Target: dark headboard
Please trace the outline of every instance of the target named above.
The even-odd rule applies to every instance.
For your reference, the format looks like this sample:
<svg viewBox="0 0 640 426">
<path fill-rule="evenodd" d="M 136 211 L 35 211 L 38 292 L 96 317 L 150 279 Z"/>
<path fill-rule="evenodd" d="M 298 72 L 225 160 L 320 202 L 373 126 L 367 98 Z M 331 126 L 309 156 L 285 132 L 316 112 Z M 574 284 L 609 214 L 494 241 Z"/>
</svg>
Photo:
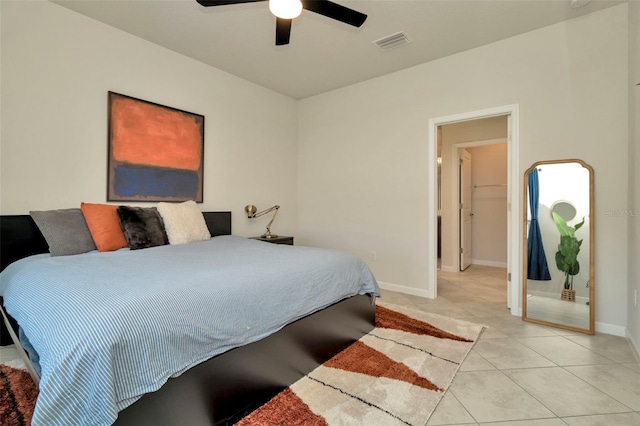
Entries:
<svg viewBox="0 0 640 426">
<path fill-rule="evenodd" d="M 8 265 L 18 260 L 31 255 L 48 252 L 48 246 L 40 231 L 30 215 L 4 215 L 0 217 L 0 271 L 4 270 Z M 227 235 L 231 235 L 231 212 L 203 212 L 206 223 L 212 236 Z"/>
<path fill-rule="evenodd" d="M 232 233 L 231 226 L 231 212 L 227 211 L 228 212 L 203 212 L 204 217 L 208 228 L 212 236 L 229 235 Z"/>
<path fill-rule="evenodd" d="M 8 265 L 18 260 L 31 255 L 48 252 L 48 246 L 44 238 L 30 215 L 9 215 L 7 216 L 0 216 L 0 271 L 5 269 Z"/>
</svg>

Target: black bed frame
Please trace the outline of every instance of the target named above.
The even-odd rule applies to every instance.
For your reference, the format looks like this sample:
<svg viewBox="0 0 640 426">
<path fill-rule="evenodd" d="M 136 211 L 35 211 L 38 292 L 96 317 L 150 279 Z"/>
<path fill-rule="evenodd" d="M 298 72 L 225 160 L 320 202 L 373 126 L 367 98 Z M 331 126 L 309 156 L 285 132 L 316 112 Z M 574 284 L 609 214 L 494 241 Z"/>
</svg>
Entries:
<svg viewBox="0 0 640 426">
<path fill-rule="evenodd" d="M 278 332 L 262 340 L 228 351 L 198 365 L 176 378 L 172 378 L 158 391 L 146 394 L 139 400 L 119 413 L 115 426 L 189 426 L 231 425 L 267 401 L 276 394 L 373 329 L 374 325 L 375 306 L 371 297 L 362 295 L 346 299 L 288 325 Z M 15 261 L 30 255 L 48 252 L 48 247 L 42 235 L 30 216 L 26 215 L 0 216 L 0 271 Z M 203 212 L 205 220 L 212 236 L 231 234 L 231 212 Z M 0 344 L 12 343 L 3 323 Z M 17 324 L 9 317 L 13 327 L 17 331 Z"/>
</svg>

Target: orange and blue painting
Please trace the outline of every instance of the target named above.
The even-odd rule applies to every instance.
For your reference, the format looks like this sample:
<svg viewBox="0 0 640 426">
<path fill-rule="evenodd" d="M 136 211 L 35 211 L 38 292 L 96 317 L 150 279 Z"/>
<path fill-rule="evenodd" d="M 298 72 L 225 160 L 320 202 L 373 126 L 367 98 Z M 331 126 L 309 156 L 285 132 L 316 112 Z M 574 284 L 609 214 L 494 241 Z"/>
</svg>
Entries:
<svg viewBox="0 0 640 426">
<path fill-rule="evenodd" d="M 193 200 L 197 202 L 203 202 L 203 184 L 204 116 L 142 100 L 109 91 L 108 102 L 109 126 L 108 192 L 107 201 L 180 201 Z"/>
</svg>

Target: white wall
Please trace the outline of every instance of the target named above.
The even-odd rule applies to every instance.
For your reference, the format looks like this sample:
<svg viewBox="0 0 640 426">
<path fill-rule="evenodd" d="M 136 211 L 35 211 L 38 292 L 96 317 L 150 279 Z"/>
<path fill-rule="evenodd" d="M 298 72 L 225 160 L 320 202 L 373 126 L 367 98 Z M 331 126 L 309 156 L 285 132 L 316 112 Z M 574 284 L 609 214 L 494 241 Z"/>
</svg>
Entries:
<svg viewBox="0 0 640 426">
<path fill-rule="evenodd" d="M 368 262 L 379 281 L 426 294 L 427 272 L 426 261 L 428 241 L 436 236 L 427 234 L 427 147 L 429 119 L 518 103 L 520 114 L 519 168 L 522 172 L 535 161 L 562 158 L 581 158 L 595 168 L 596 189 L 596 262 L 596 319 L 600 326 L 619 333 L 627 322 L 627 220 L 604 217 L 604 209 L 627 205 L 628 171 L 628 4 L 618 6 L 435 61 L 300 101 L 299 114 L 299 204 L 298 239 L 309 244 L 345 249 L 365 258 L 370 250 L 377 251 L 377 260 Z"/>
<path fill-rule="evenodd" d="M 630 68 L 629 89 L 629 115 L 630 119 L 629 134 L 629 168 L 630 172 L 629 183 L 629 209 L 632 213 L 629 217 L 629 225 L 628 232 L 630 236 L 629 253 L 629 282 L 627 298 L 628 302 L 627 330 L 628 335 L 636 349 L 636 353 L 640 355 L 640 262 L 637 261 L 640 257 L 640 172 L 638 168 L 640 161 L 640 18 L 640 2 L 630 2 L 629 21 L 630 26 L 629 43 Z"/>
<path fill-rule="evenodd" d="M 483 146 L 466 148 L 472 155 L 472 183 L 473 187 L 472 198 L 472 264 L 501 267 L 507 267 L 507 185 L 507 143 Z M 506 131 L 506 122 L 504 127 Z"/>
<path fill-rule="evenodd" d="M 80 202 L 105 202 L 107 177 L 107 91 L 112 91 L 205 115 L 204 203 L 200 207 L 204 210 L 231 210 L 233 214 L 233 232 L 242 235 L 260 235 L 268 221 L 267 217 L 249 221 L 243 211 L 245 205 L 251 203 L 262 209 L 277 203 L 282 206 L 273 227 L 274 232 L 295 236 L 297 215 L 297 156 L 296 101 L 73 12 L 47 1 L 32 2 L 0 2 L 1 22 L 1 106 L 2 112 L 0 182 L 1 214 L 24 214 L 33 209 L 53 209 L 79 206 Z"/>
</svg>

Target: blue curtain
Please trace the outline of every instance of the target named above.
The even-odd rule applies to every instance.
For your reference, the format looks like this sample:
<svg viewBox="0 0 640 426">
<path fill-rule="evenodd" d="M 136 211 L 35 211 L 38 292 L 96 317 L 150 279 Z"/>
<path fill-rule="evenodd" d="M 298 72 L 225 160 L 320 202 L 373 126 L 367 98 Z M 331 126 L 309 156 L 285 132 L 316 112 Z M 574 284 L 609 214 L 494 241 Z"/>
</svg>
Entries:
<svg viewBox="0 0 640 426">
<path fill-rule="evenodd" d="M 534 280 L 551 280 L 546 257 L 543 245 L 538 219 L 539 195 L 538 170 L 534 168 L 528 175 L 529 200 L 531 216 L 531 220 L 529 226 L 527 242 L 528 242 L 528 257 L 527 278 Z"/>
</svg>

